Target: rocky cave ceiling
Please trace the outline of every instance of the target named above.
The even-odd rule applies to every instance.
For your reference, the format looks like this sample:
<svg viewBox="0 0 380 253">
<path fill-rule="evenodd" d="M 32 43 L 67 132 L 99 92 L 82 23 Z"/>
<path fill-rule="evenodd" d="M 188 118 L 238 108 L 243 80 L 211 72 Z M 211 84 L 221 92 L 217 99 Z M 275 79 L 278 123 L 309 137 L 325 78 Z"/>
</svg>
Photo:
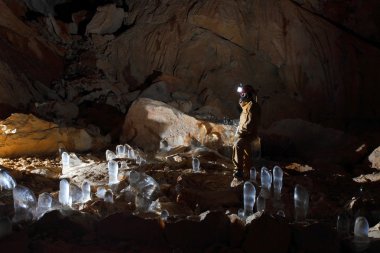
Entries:
<svg viewBox="0 0 380 253">
<path fill-rule="evenodd" d="M 112 106 L 116 113 L 125 113 L 131 103 L 138 97 L 147 97 L 175 104 L 186 112 L 214 119 L 236 118 L 239 113 L 234 92 L 237 83 L 252 84 L 259 92 L 259 98 L 263 111 L 263 126 L 267 127 L 274 122 L 286 118 L 299 118 L 339 128 L 343 128 L 352 121 L 365 120 L 378 120 L 380 115 L 377 95 L 379 52 L 379 1 L 280 1 L 276 0 L 232 1 L 90 1 L 36 1 L 32 0 L 18 1 L 2 0 L 1 4 L 0 31 L 2 39 L 0 43 L 1 65 L 0 100 L 3 118 L 13 111 L 39 111 L 36 105 L 56 101 L 76 107 L 80 114 L 67 116 L 73 120 L 100 104 Z M 180 107 L 184 102 L 190 105 Z"/>
</svg>

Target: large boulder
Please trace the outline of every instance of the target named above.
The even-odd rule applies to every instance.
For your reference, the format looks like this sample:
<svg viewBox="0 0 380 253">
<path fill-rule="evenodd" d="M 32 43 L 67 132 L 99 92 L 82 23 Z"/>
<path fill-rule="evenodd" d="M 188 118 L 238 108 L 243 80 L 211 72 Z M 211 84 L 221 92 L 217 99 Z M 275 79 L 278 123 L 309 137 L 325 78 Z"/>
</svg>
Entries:
<svg viewBox="0 0 380 253">
<path fill-rule="evenodd" d="M 380 170 L 380 146 L 374 150 L 373 151 L 369 156 L 368 159 L 370 161 L 371 165 L 372 168 L 376 168 L 376 169 Z"/>
<path fill-rule="evenodd" d="M 145 98 L 140 98 L 133 103 L 129 110 L 124 122 L 121 139 L 122 142 L 132 142 L 147 152 L 151 151 L 155 151 L 159 149 L 161 140 L 166 140 L 168 145 L 172 147 L 183 145 L 202 144 L 207 147 L 217 150 L 232 145 L 235 128 L 234 126 L 213 123 L 206 121 L 199 120 L 183 113 L 165 103 Z"/>
<path fill-rule="evenodd" d="M 17 113 L 0 122 L 0 157 L 16 157 L 26 155 L 46 155 L 56 153 L 59 148 L 64 148 L 70 151 L 79 152 L 103 148 L 109 141 L 109 137 L 99 136 L 92 136 L 84 129 L 78 129 L 71 127 L 60 127 L 54 123 L 42 120 L 30 114 L 21 114 Z"/>
</svg>

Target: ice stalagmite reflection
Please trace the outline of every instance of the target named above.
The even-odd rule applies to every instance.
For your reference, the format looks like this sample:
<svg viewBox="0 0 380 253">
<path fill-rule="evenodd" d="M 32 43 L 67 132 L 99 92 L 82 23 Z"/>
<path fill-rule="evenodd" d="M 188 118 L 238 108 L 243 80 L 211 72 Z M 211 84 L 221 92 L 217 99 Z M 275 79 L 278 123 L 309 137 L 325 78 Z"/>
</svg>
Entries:
<svg viewBox="0 0 380 253">
<path fill-rule="evenodd" d="M 256 183 L 257 172 L 255 167 L 252 167 L 250 170 L 250 181 Z"/>
<path fill-rule="evenodd" d="M 302 186 L 297 184 L 295 187 L 294 194 L 294 203 L 295 217 L 295 221 L 300 222 L 300 221 L 304 221 L 306 218 L 309 206 L 309 194 L 307 190 L 303 187 Z"/>
</svg>

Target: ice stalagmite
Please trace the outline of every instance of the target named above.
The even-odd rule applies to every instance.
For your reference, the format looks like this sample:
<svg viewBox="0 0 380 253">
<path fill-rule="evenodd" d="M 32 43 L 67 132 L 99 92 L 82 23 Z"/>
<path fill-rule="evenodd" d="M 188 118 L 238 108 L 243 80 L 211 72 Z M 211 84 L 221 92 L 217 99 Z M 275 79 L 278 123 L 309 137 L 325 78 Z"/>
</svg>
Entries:
<svg viewBox="0 0 380 253">
<path fill-rule="evenodd" d="M 70 157 L 68 153 L 66 152 L 62 152 L 61 157 L 62 171 L 67 171 L 70 167 Z"/>
<path fill-rule="evenodd" d="M 112 160 L 108 161 L 108 167 L 109 181 L 109 185 L 116 184 L 120 183 L 119 182 L 118 177 L 118 162 L 114 161 L 115 160 Z"/>
<path fill-rule="evenodd" d="M 59 197 L 59 202 L 64 206 L 71 206 L 72 202 L 72 201 L 70 197 L 70 185 L 66 179 L 62 179 L 60 182 Z"/>
<path fill-rule="evenodd" d="M 158 194 L 160 190 L 159 185 L 153 178 L 148 175 L 144 173 L 135 171 L 136 170 L 131 170 L 129 174 L 129 178 L 130 188 L 135 194 L 135 204 L 137 211 L 145 212 L 149 211 L 150 206 L 155 198 L 157 198 L 157 194 Z"/>
<path fill-rule="evenodd" d="M 266 167 L 262 167 L 261 172 L 261 191 L 260 195 L 267 199 L 271 198 L 270 197 L 270 194 L 272 182 L 272 176 L 268 169 Z"/>
<path fill-rule="evenodd" d="M 273 171 L 273 181 L 274 195 L 274 199 L 279 200 L 281 197 L 281 192 L 283 184 L 283 173 L 282 169 L 278 166 L 274 166 Z"/>
<path fill-rule="evenodd" d="M 109 161 L 116 159 L 116 154 L 112 151 L 110 150 L 106 150 L 106 160 Z"/>
<path fill-rule="evenodd" d="M 253 208 L 255 203 L 256 195 L 256 190 L 254 186 L 251 182 L 248 181 L 244 183 L 243 193 L 244 195 L 244 212 L 245 216 L 248 216 L 252 214 L 253 212 Z"/>
<path fill-rule="evenodd" d="M 116 158 L 125 158 L 127 154 L 126 153 L 126 149 L 125 145 L 117 145 L 116 148 Z"/>
<path fill-rule="evenodd" d="M 45 213 L 51 209 L 52 201 L 52 197 L 50 193 L 44 192 L 39 195 L 38 200 L 37 208 L 35 214 L 35 218 L 38 219 L 42 217 L 44 213 Z"/>
<path fill-rule="evenodd" d="M 193 172 L 198 173 L 196 172 L 200 172 L 200 162 L 198 158 L 192 158 L 192 164 Z"/>
<path fill-rule="evenodd" d="M 91 200 L 91 187 L 90 182 L 89 182 L 86 180 L 84 180 L 82 184 L 82 203 L 86 203 L 87 201 Z"/>
<path fill-rule="evenodd" d="M 169 212 L 165 209 L 161 211 L 160 217 L 163 221 L 167 221 L 167 220 L 169 216 Z"/>
<path fill-rule="evenodd" d="M 1 169 L 0 170 L 0 191 L 4 189 L 7 190 L 11 190 L 16 186 L 16 182 L 12 176 L 10 175 L 8 171 Z"/>
<path fill-rule="evenodd" d="M 78 203 L 82 202 L 83 195 L 82 190 L 81 188 L 74 184 L 70 184 L 70 198 L 72 203 Z"/>
<path fill-rule="evenodd" d="M 33 192 L 28 188 L 24 186 L 18 185 L 13 189 L 13 195 L 15 214 L 13 218 L 13 222 L 26 221 L 32 220 L 34 215 L 37 203 L 37 200 Z"/>
<path fill-rule="evenodd" d="M 364 252 L 369 246 L 370 241 L 368 235 L 369 230 L 369 226 L 368 222 L 366 218 L 362 216 L 360 216 L 356 218 L 354 228 L 354 241 L 353 239 L 354 248 L 355 252 Z"/>
<path fill-rule="evenodd" d="M 113 194 L 111 190 L 107 190 L 104 195 L 104 201 L 107 203 L 112 203 L 114 202 L 113 198 Z"/>
</svg>

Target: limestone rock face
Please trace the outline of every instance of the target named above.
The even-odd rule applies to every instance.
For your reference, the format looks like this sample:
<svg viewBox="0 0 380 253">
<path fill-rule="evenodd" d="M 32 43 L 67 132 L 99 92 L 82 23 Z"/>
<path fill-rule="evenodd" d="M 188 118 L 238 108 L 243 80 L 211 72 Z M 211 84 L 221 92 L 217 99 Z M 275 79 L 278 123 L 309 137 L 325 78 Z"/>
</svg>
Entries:
<svg viewBox="0 0 380 253">
<path fill-rule="evenodd" d="M 129 110 L 124 122 L 121 139 L 122 142 L 132 142 L 146 151 L 154 151 L 158 149 L 161 140 L 166 140 L 169 146 L 173 147 L 200 143 L 215 150 L 223 147 L 232 145 L 235 127 L 198 120 L 181 112 L 165 103 L 145 98 L 140 98 L 133 103 Z"/>
<path fill-rule="evenodd" d="M 67 127 L 60 127 L 53 123 L 42 120 L 30 114 L 12 114 L 10 117 L 0 122 L 0 157 L 16 157 L 26 155 L 44 155 L 56 153 L 61 146 L 69 151 L 78 152 L 100 148 L 104 147 L 107 143 L 109 141 L 107 137 L 99 136 L 91 136 L 86 130 Z"/>
<path fill-rule="evenodd" d="M 6 3 L 1 0 L 0 5 L 1 12 L 0 19 L 0 35 L 2 39 L 0 42 L 0 102 L 14 106 L 25 105 L 31 100 L 40 100 L 49 92 L 47 87 L 51 81 L 58 78 L 63 70 L 63 61 L 57 48 L 40 37 L 36 31 L 21 21 L 8 7 Z"/>
<path fill-rule="evenodd" d="M 207 87 L 214 91 L 216 95 L 223 100 L 221 111 L 230 118 L 238 114 L 234 92 L 238 83 L 252 84 L 259 92 L 259 97 L 263 112 L 263 126 L 283 118 L 299 118 L 323 121 L 332 119 L 341 120 L 358 116 L 371 118 L 379 116 L 379 101 L 375 96 L 375 84 L 380 81 L 375 67 L 380 60 L 380 50 L 364 36 L 360 36 L 348 29 L 344 29 L 322 16 L 327 5 L 314 13 L 296 2 L 311 2 L 322 5 L 326 1 L 281 1 L 277 0 L 237 1 L 221 0 L 190 2 L 167 1 L 165 5 L 152 1 L 133 1 L 128 2 L 129 10 L 126 15 L 126 24 L 134 25 L 115 39 L 110 46 L 109 61 L 117 72 L 118 80 L 128 85 L 132 91 L 139 88 L 157 70 L 185 81 L 174 89 L 180 91 L 186 90 L 198 94 Z M 369 37 L 377 30 L 371 28 L 371 32 L 365 34 Z M 345 9 L 342 15 L 348 15 Z"/>
</svg>

